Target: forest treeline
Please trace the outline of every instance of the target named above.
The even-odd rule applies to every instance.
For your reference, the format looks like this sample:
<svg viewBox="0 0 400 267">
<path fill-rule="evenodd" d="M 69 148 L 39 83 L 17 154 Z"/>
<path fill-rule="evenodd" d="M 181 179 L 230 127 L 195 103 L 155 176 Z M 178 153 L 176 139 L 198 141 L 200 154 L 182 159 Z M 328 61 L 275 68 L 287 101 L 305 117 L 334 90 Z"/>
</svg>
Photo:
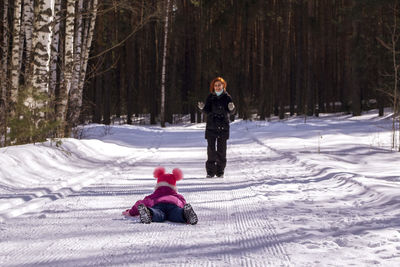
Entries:
<svg viewBox="0 0 400 267">
<path fill-rule="evenodd" d="M 116 116 L 131 124 L 139 114 L 150 114 L 150 123 L 157 123 L 162 120 L 173 123 L 173 114 L 189 114 L 192 122 L 201 122 L 200 114 L 196 108 L 197 101 L 203 101 L 209 92 L 209 82 L 218 75 L 227 81 L 227 89 L 236 104 L 239 118 L 248 119 L 255 115 L 263 121 L 273 115 L 282 119 L 288 115 L 318 116 L 322 112 L 345 112 L 358 116 L 364 110 L 378 108 L 381 116 L 385 107 L 392 106 L 397 115 L 398 98 L 399 22 L 399 0 L 164 0 L 160 1 L 150 0 L 53 0 L 30 1 L 26 0 L 0 0 L 2 25 L 1 29 L 1 101 L 0 132 L 3 144 L 27 142 L 54 136 L 68 136 L 76 125 L 85 122 L 110 124 Z M 19 133 L 21 127 L 29 132 L 37 131 L 27 139 Z M 165 63 L 165 85 L 162 84 L 163 63 Z"/>
</svg>

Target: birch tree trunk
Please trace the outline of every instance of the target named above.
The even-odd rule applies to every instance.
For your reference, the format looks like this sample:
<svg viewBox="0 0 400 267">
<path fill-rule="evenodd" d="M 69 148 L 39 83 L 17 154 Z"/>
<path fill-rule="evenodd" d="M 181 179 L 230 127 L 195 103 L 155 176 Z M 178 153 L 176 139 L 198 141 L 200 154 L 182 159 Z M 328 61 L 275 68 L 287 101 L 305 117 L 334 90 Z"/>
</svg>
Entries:
<svg viewBox="0 0 400 267">
<path fill-rule="evenodd" d="M 13 114 L 17 100 L 20 72 L 20 42 L 21 20 L 21 0 L 16 0 L 14 3 L 14 8 L 13 31 L 13 38 L 11 56 L 11 92 L 10 97 L 11 111 Z"/>
<path fill-rule="evenodd" d="M 8 1 L 4 1 L 4 11 L 2 20 L 3 28 L 3 36 L 1 64 L 0 85 L 0 90 L 1 94 L 0 96 L 4 103 L 4 106 L 7 102 L 6 96 L 7 94 L 7 81 L 8 51 L 9 35 L 8 18 L 7 20 L 8 14 Z"/>
<path fill-rule="evenodd" d="M 69 96 L 68 117 L 68 126 L 67 133 L 74 127 L 78 124 L 80 114 L 80 110 L 82 105 L 82 99 L 83 89 L 86 73 L 89 56 L 90 48 L 92 43 L 95 25 L 97 13 L 98 4 L 98 0 L 93 0 L 89 6 L 89 11 L 91 8 L 91 17 L 89 22 L 83 30 L 84 32 L 84 39 L 83 48 L 81 56 L 80 73 L 78 82 L 77 87 L 73 88 Z"/>
<path fill-rule="evenodd" d="M 83 0 L 78 0 L 78 8 L 75 21 L 75 25 L 74 50 L 74 54 L 73 69 L 71 85 L 70 94 L 73 94 L 78 88 L 79 79 L 80 75 L 82 60 L 82 22 L 83 4 Z"/>
<path fill-rule="evenodd" d="M 56 86 L 57 82 L 57 64 L 60 53 L 59 55 L 60 25 L 61 13 L 61 0 L 55 0 L 54 12 L 53 16 L 55 21 L 52 31 L 53 32 L 51 44 L 50 64 L 49 77 L 49 92 L 50 96 L 55 97 Z"/>
<path fill-rule="evenodd" d="M 25 81 L 29 80 L 30 64 L 31 60 L 32 42 L 34 12 L 33 8 L 34 4 L 34 0 L 24 0 L 24 3 L 22 15 L 21 36 L 20 45 L 21 49 L 20 50 L 20 68 L 21 70 L 22 61 L 24 61 L 25 70 L 23 76 Z M 23 53 L 25 50 L 25 60 L 23 60 Z M 23 45 L 25 40 L 25 46 Z"/>
<path fill-rule="evenodd" d="M 98 4 L 98 0 L 93 0 L 89 6 L 88 10 L 91 10 L 92 14 L 92 16 L 88 22 L 88 23 L 85 28 L 84 40 L 83 49 L 82 56 L 83 54 L 82 61 L 82 69 L 81 74 L 79 78 L 79 85 L 78 87 L 82 93 L 83 88 L 84 84 L 87 67 L 87 65 L 89 57 L 90 48 L 92 43 L 93 38 L 96 19 L 97 13 Z"/>
<path fill-rule="evenodd" d="M 59 97 L 56 104 L 56 115 L 58 120 L 62 123 L 60 135 L 63 136 L 63 125 L 66 120 L 66 109 L 68 101 L 68 95 L 71 88 L 72 78 L 73 72 L 74 36 L 74 27 L 75 5 L 75 0 L 67 0 L 67 9 L 65 31 L 65 42 L 64 55 L 63 74 L 64 72 L 63 82 L 60 88 Z"/>
<path fill-rule="evenodd" d="M 50 52 L 50 45 L 52 34 L 50 27 L 53 18 L 52 16 L 54 8 L 54 2 L 51 0 L 41 0 L 38 4 L 35 9 L 35 20 L 34 24 L 33 47 L 33 71 L 31 79 L 32 88 L 38 93 L 47 93 L 49 88 L 48 85 L 49 70 Z M 37 103 L 39 107 L 44 105 L 47 103 Z"/>
<path fill-rule="evenodd" d="M 166 7 L 165 23 L 164 28 L 164 37 L 163 58 L 162 68 L 161 85 L 161 108 L 160 113 L 161 127 L 165 127 L 165 86 L 166 66 L 167 47 L 168 33 L 169 12 L 170 4 L 170 0 L 167 0 Z"/>
<path fill-rule="evenodd" d="M 0 146 L 5 146 L 6 142 L 7 124 L 6 118 L 7 108 L 7 75 L 8 53 L 8 40 L 9 33 L 7 16 L 8 14 L 8 1 L 4 1 L 4 5 L 3 16 L 2 20 L 3 28 L 3 42 L 1 46 L 1 63 L 0 70 L 1 68 L 0 77 Z"/>
</svg>

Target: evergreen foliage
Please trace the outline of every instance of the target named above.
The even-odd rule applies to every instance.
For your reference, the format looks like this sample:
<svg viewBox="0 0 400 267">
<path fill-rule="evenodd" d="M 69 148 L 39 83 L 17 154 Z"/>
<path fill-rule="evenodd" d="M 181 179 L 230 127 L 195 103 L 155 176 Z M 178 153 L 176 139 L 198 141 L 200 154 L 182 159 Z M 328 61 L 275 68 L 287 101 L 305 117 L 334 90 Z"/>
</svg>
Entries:
<svg viewBox="0 0 400 267">
<path fill-rule="evenodd" d="M 18 100 L 15 107 L 15 115 L 12 115 L 9 121 L 8 126 L 10 129 L 8 136 L 9 143 L 15 145 L 29 143 L 33 143 L 46 141 L 46 139 L 55 137 L 55 135 L 57 128 L 60 124 L 55 118 L 53 108 L 52 110 L 48 104 L 52 101 L 46 93 L 36 92 L 30 88 L 26 88 L 19 91 Z M 41 103 L 48 103 L 45 105 L 39 104 Z"/>
</svg>

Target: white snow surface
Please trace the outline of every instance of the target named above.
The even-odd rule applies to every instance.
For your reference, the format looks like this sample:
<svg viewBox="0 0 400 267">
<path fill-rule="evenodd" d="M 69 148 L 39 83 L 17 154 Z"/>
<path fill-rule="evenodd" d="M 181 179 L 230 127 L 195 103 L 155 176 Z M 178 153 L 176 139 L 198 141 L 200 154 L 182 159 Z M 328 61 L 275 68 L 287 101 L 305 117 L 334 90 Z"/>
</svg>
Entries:
<svg viewBox="0 0 400 267">
<path fill-rule="evenodd" d="M 7 266 L 372 266 L 400 266 L 400 153 L 391 149 L 391 120 L 389 116 L 378 118 L 376 110 L 358 117 L 337 114 L 311 118 L 295 117 L 281 121 L 236 121 L 231 124 L 231 137 L 228 141 L 227 157 L 228 161 L 224 178 L 205 178 L 206 142 L 204 138 L 205 123 L 162 127 L 154 126 L 107 126 L 96 124 L 85 126 L 81 139 L 63 139 L 60 148 L 49 142 L 0 148 L 0 266 Z M 138 200 L 153 192 L 156 180 L 151 176 L 156 166 L 164 166 L 168 172 L 177 167 L 183 171 L 184 179 L 177 183 L 179 191 L 193 207 L 199 218 L 197 226 L 167 222 L 161 223 L 141 224 L 137 217 L 125 217 L 120 213 L 132 206 Z"/>
</svg>

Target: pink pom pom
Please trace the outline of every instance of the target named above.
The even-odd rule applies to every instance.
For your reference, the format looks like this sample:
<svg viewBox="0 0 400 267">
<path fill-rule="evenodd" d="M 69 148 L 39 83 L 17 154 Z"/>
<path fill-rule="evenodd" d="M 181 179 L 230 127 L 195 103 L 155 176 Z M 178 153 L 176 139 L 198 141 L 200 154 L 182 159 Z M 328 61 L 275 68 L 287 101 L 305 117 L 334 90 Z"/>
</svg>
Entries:
<svg viewBox="0 0 400 267">
<path fill-rule="evenodd" d="M 181 170 L 178 168 L 174 168 L 176 169 L 173 169 L 172 173 L 176 180 L 177 181 L 181 180 L 183 178 L 183 174 Z"/>
<path fill-rule="evenodd" d="M 158 178 L 162 175 L 165 174 L 165 168 L 163 167 L 157 167 L 154 171 L 154 173 L 153 171 L 154 178 Z"/>
</svg>

